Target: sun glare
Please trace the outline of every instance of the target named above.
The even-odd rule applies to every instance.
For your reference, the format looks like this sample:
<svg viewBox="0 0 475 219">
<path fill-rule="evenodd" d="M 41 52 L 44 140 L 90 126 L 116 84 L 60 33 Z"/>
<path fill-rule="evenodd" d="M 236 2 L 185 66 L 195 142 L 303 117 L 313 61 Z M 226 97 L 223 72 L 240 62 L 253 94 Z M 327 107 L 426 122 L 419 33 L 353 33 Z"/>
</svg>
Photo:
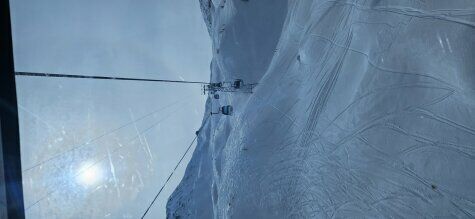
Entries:
<svg viewBox="0 0 475 219">
<path fill-rule="evenodd" d="M 102 169 L 100 166 L 91 164 L 92 163 L 86 163 L 80 166 L 82 167 L 78 169 L 79 174 L 77 178 L 79 184 L 80 184 L 84 186 L 91 186 L 96 184 L 102 180 L 103 176 Z"/>
</svg>

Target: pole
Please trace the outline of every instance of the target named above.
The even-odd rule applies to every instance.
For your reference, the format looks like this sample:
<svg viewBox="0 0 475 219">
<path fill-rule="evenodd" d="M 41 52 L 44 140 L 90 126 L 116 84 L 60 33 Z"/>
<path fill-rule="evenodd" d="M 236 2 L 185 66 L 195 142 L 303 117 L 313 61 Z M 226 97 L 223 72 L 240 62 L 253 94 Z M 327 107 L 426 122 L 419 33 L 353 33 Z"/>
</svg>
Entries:
<svg viewBox="0 0 475 219">
<path fill-rule="evenodd" d="M 22 182 L 20 148 L 20 144 L 17 103 L 13 55 L 12 36 L 10 16 L 9 0 L 0 0 L 0 26 L 1 30 L 0 39 L 0 135 L 0 214 L 0 218 L 21 219 L 25 217 L 24 210 Z"/>
</svg>

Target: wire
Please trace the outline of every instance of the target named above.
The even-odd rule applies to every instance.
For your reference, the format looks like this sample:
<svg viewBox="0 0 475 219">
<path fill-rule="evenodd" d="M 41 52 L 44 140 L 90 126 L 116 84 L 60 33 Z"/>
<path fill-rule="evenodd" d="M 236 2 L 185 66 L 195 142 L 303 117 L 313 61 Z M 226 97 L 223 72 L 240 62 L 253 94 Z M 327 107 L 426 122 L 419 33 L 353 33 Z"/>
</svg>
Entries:
<svg viewBox="0 0 475 219">
<path fill-rule="evenodd" d="M 16 77 L 17 76 L 26 76 L 39 77 L 60 78 L 65 78 L 86 79 L 90 79 L 109 80 L 113 80 L 134 81 L 159 82 L 170 83 L 178 83 L 197 84 L 201 84 L 205 85 L 210 83 L 205 82 L 195 81 L 186 81 L 172 80 L 158 79 L 136 78 L 117 77 L 101 76 L 76 75 L 70 74 L 45 73 L 22 72 L 15 72 Z"/>
<path fill-rule="evenodd" d="M 173 106 L 190 98 L 191 96 L 191 95 L 187 97 L 178 101 L 176 101 L 166 106 L 162 107 L 142 116 L 135 120 L 130 121 L 118 127 L 100 135 L 93 138 L 77 146 L 63 152 L 58 153 L 49 158 L 38 163 L 23 170 L 22 172 L 26 172 L 31 170 L 44 164 L 56 159 L 65 154 L 79 149 L 104 137 L 122 129 L 141 120 L 157 113 L 163 110 Z"/>
<path fill-rule="evenodd" d="M 196 135 L 191 143 L 188 147 L 187 149 L 175 167 L 168 177 L 166 181 L 161 188 L 154 198 L 153 200 L 148 207 L 144 213 L 141 218 L 143 219 L 149 211 L 150 209 L 153 205 L 155 201 L 156 201 L 158 197 L 161 193 L 166 185 L 169 181 L 176 170 L 186 155 L 197 138 L 197 135 Z"/>
<path fill-rule="evenodd" d="M 173 170 L 170 174 L 165 182 L 150 204 L 146 210 L 143 214 L 141 218 L 142 219 L 144 218 L 151 208 L 157 199 L 159 195 L 160 195 L 164 188 L 167 184 L 171 178 L 174 173 L 177 169 L 190 149 L 193 144 L 196 140 L 198 136 L 199 135 L 196 135 L 181 158 Z M 208 116 L 203 124 L 207 123 L 206 122 L 210 116 Z"/>
<path fill-rule="evenodd" d="M 184 81 L 170 80 L 158 79 L 136 78 L 117 77 L 99 76 L 76 75 L 68 74 L 45 73 L 23 72 L 15 72 L 16 76 L 42 77 L 53 78 L 62 78 L 85 79 L 111 80 L 134 81 L 158 82 L 169 83 L 201 84 L 203 85 L 210 84 L 206 82 L 192 81 Z M 64 152 L 59 153 L 53 156 L 30 167 L 23 170 L 22 172 L 26 172 L 44 164 L 59 157 L 64 154 L 78 149 L 114 132 L 115 132 L 127 126 L 145 118 L 173 105 L 184 100 L 184 99 L 171 104 L 167 106 L 154 111 L 143 116 L 133 121 L 131 121 L 123 125 L 103 134 L 92 139 L 76 147 L 74 147 Z M 191 143 L 167 179 L 165 183 L 155 197 L 141 218 L 144 218 L 166 185 L 169 181 L 176 170 L 181 163 L 193 144 L 196 140 L 198 135 L 196 135 Z M 54 190 L 49 192 L 44 196 L 29 206 L 24 210 L 28 210 L 58 190 Z M 168 116 L 139 133 L 133 138 L 130 141 L 134 140 L 141 135 L 150 130 L 162 121 L 168 118 Z M 80 175 L 83 172 L 88 169 L 102 161 L 104 158 L 97 161 L 85 169 L 76 174 L 75 177 Z M 112 153 L 116 152 L 125 147 L 124 146 L 117 147 Z"/>
</svg>

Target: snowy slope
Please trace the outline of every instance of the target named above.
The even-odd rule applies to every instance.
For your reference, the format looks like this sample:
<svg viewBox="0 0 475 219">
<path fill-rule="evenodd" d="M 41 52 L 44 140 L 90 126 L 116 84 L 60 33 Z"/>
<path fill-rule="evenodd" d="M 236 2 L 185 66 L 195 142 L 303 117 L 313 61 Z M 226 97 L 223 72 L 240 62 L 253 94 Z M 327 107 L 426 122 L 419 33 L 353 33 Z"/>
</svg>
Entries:
<svg viewBox="0 0 475 219">
<path fill-rule="evenodd" d="M 203 1 L 204 15 L 208 19 L 215 53 L 211 66 L 213 82 L 241 78 L 248 82 L 260 82 L 253 95 L 237 94 L 227 95 L 219 100 L 207 100 L 207 112 L 221 105 L 232 104 L 237 112 L 233 117 L 215 116 L 204 120 L 197 147 L 181 184 L 170 198 L 167 209 L 169 217 L 200 218 L 254 218 L 405 217 L 409 218 L 430 217 L 450 217 L 475 218 L 475 61 L 475 2 L 471 0 L 396 1 L 388 0 L 333 1 L 313 0 L 276 1 L 272 0 Z"/>
</svg>

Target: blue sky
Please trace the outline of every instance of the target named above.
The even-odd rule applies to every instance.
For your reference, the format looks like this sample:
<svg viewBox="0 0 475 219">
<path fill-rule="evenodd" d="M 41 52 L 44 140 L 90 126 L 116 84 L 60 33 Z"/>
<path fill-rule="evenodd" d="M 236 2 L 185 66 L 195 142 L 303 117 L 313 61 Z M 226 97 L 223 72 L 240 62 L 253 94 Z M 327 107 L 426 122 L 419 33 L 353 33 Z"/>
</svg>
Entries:
<svg viewBox="0 0 475 219">
<path fill-rule="evenodd" d="M 199 126 L 203 115 L 205 96 L 201 95 L 199 85 L 170 85 L 149 83 L 33 78 L 16 78 L 20 110 L 20 119 L 23 168 L 27 167 L 59 154 L 59 158 L 47 163 L 36 170 L 24 173 L 25 200 L 27 206 L 42 198 L 51 190 L 48 186 L 62 189 L 28 210 L 27 215 L 38 219 L 53 215 L 60 217 L 77 216 L 115 217 L 134 218 L 144 211 L 194 136 L 194 132 Z M 196 0 L 148 0 L 138 1 L 124 0 L 80 1 L 58 0 L 37 1 L 31 0 L 11 1 L 14 41 L 15 67 L 17 71 L 45 72 L 132 77 L 141 77 L 208 81 L 211 56 L 211 43 Z M 115 133 L 110 134 L 70 154 L 65 151 L 157 109 L 177 103 Z M 150 213 L 151 218 L 163 217 L 168 196 L 179 181 L 186 165 L 182 165 L 178 173 Z M 85 163 L 97 162 L 96 172 L 89 172 L 87 177 L 101 175 L 93 182 L 80 186 L 80 182 L 68 176 Z M 127 140 L 139 135 L 134 141 Z"/>
</svg>

